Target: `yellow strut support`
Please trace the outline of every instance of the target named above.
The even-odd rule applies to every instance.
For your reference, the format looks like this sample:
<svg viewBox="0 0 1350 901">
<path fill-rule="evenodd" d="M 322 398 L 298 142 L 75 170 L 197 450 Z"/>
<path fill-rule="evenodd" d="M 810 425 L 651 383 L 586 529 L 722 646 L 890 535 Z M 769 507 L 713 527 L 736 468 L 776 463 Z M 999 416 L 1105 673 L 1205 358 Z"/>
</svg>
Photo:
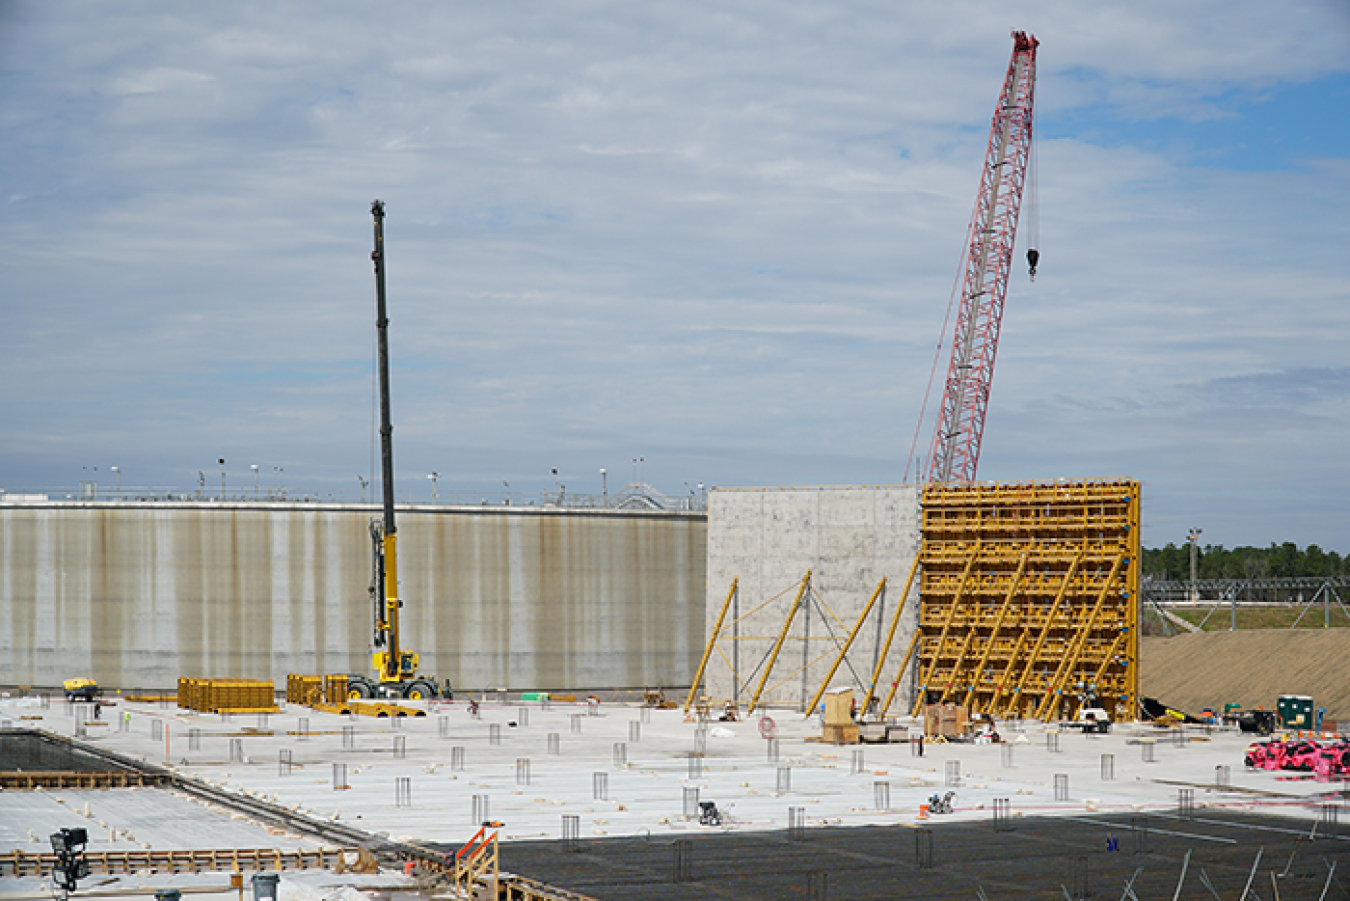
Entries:
<svg viewBox="0 0 1350 901">
<path fill-rule="evenodd" d="M 1117 557 L 1109 574 L 1104 582 L 1093 609 L 1082 625 L 1069 651 L 1063 658 L 1040 705 L 1037 709 L 1036 719 L 1044 719 L 1052 708 L 1055 700 L 1062 691 L 1062 686 L 1071 673 L 1083 646 L 1087 641 L 1091 627 L 1098 617 L 1123 562 L 1124 557 Z"/>
<path fill-rule="evenodd" d="M 897 671 L 896 677 L 892 682 L 884 702 L 879 712 L 879 716 L 883 721 L 896 693 L 901 679 L 902 679 L 922 635 L 921 630 L 916 629 L 902 661 Z"/>
<path fill-rule="evenodd" d="M 887 657 L 896 632 L 913 583 L 920 566 L 921 553 L 917 551 L 890 625 L 884 645 L 877 659 L 869 684 L 866 698 L 862 707 L 864 711 L 868 710 L 872 701 L 876 696 L 877 686 Z M 916 635 L 919 630 L 916 624 Z"/>
<path fill-rule="evenodd" d="M 887 577 L 883 576 L 870 598 L 858 620 L 812 699 L 805 708 L 806 712 L 814 711 L 820 700 L 844 659 L 876 602 L 885 588 Z"/>
<path fill-rule="evenodd" d="M 917 716 L 920 711 L 927 685 L 936 671 L 938 660 L 937 654 L 941 649 L 955 617 L 961 596 L 973 569 L 980 555 L 981 547 L 977 540 L 956 591 L 953 595 L 947 617 L 937 643 L 933 658 L 926 673 L 921 673 L 919 692 L 912 714 Z M 915 635 L 922 633 L 922 623 Z"/>
<path fill-rule="evenodd" d="M 400 677 L 401 649 L 399 639 L 399 608 L 396 556 L 396 533 L 383 535 L 385 609 L 388 628 L 388 644 L 382 681 L 398 681 Z"/>
<path fill-rule="evenodd" d="M 802 580 L 798 591 L 767 662 L 764 673 L 747 709 L 747 713 L 751 713 L 755 710 L 788 632 L 810 583 L 811 573 L 809 569 Z"/>
<path fill-rule="evenodd" d="M 1077 572 L 1079 566 L 1086 556 L 1086 548 L 1082 548 L 1073 560 L 1055 598 L 1050 607 L 1036 643 L 1030 652 L 1014 691 L 1014 700 L 1020 702 L 1021 695 L 1037 661 L 1053 625 L 1056 614 Z M 1015 656 L 1014 661 L 1009 664 L 1009 675 L 1016 662 Z"/>
<path fill-rule="evenodd" d="M 1019 587 L 1027 565 L 1029 554 L 1023 553 L 1016 573 L 1005 596 L 1004 601 L 1000 607 L 983 654 L 971 677 L 971 686 L 962 704 L 968 707 L 974 698 L 979 682 L 980 677 L 987 663 L 999 634 L 1008 609 Z"/>
<path fill-rule="evenodd" d="M 719 636 L 726 615 L 733 599 L 738 589 L 738 577 L 734 577 L 711 634 L 704 654 L 695 676 L 683 710 L 687 714 L 694 701 L 705 672 L 706 667 Z M 733 671 L 733 680 L 738 680 L 739 676 Z"/>
</svg>

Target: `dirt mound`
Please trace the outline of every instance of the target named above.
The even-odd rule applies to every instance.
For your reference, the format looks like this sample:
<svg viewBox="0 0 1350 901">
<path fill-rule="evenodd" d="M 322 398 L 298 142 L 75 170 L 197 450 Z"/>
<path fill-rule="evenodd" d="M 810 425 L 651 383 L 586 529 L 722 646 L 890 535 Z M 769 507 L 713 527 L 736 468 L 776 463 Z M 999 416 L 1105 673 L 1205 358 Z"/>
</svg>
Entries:
<svg viewBox="0 0 1350 901">
<path fill-rule="evenodd" d="M 1187 634 L 1168 637 L 1144 637 L 1141 641 L 1141 695 L 1159 699 L 1171 707 L 1194 713 L 1207 706 L 1221 712 L 1224 703 L 1235 702 L 1248 709 L 1260 706 L 1273 710 L 1279 694 L 1311 695 L 1317 707 L 1326 709 L 1327 717 L 1345 722 L 1350 720 L 1350 629 L 1318 630 L 1244 630 Z"/>
</svg>

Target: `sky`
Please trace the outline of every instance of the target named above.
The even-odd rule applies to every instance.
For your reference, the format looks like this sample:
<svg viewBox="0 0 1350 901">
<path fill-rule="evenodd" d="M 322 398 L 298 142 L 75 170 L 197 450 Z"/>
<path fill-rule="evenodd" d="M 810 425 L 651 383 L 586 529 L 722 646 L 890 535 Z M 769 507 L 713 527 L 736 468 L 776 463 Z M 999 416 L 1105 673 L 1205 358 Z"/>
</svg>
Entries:
<svg viewBox="0 0 1350 901">
<path fill-rule="evenodd" d="M 1225 547 L 1292 541 L 1350 553 L 1350 280 L 1350 4 L 1346 0 L 1065 2 L 604 2 L 30 2 L 0 1 L 0 488 L 66 494 L 83 482 L 155 492 L 227 489 L 273 491 L 354 500 L 377 469 L 371 200 L 385 201 L 396 481 L 400 501 L 597 492 L 640 479 L 677 498 L 707 486 L 891 484 L 906 480 L 912 444 L 927 454 L 936 395 L 919 421 L 951 294 L 1015 28 L 1038 37 L 1036 187 L 1024 201 L 1021 260 L 1034 204 L 1042 262 L 1034 284 L 1019 263 L 1010 281 L 979 470 L 981 480 L 1133 478 L 1143 483 L 1144 545 L 1184 542 L 1188 528 Z"/>
</svg>

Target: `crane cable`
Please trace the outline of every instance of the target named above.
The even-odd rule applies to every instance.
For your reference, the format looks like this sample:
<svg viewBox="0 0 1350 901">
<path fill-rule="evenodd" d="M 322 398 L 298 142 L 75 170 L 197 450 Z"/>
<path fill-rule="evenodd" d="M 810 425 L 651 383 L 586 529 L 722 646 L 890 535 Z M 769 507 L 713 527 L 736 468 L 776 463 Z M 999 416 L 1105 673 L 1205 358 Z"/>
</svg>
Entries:
<svg viewBox="0 0 1350 901">
<path fill-rule="evenodd" d="M 932 393 L 932 386 L 946 336 L 951 313 L 954 306 L 956 297 L 964 277 L 973 230 L 975 226 L 975 218 L 973 214 L 968 224 L 956 276 L 953 282 L 946 311 L 933 358 L 921 407 L 904 473 L 906 479 L 915 463 L 915 452 L 926 414 L 926 409 Z M 915 485 L 921 481 L 921 474 L 916 469 L 914 475 Z"/>
<path fill-rule="evenodd" d="M 1031 135 L 1029 158 L 1029 171 L 1027 183 L 1027 255 L 1030 281 L 1035 281 L 1040 254 L 1038 179 L 1038 156 L 1037 149 L 1038 141 L 1033 127 Z"/>
</svg>

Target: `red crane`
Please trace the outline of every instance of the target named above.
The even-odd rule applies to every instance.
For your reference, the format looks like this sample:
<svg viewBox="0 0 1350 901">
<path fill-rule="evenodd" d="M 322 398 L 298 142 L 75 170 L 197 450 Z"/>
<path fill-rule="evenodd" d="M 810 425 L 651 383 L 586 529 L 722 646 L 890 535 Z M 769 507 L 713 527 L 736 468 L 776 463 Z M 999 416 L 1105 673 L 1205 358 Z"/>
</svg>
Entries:
<svg viewBox="0 0 1350 901">
<path fill-rule="evenodd" d="M 944 483 L 975 481 L 1021 202 L 1032 145 L 1033 105 L 1037 40 L 1023 31 L 1014 31 L 1012 56 L 993 119 L 982 179 L 970 225 L 963 264 L 964 280 L 951 346 L 951 355 L 927 473 L 928 481 Z M 1034 247 L 1026 253 L 1033 277 L 1040 254 Z"/>
</svg>

